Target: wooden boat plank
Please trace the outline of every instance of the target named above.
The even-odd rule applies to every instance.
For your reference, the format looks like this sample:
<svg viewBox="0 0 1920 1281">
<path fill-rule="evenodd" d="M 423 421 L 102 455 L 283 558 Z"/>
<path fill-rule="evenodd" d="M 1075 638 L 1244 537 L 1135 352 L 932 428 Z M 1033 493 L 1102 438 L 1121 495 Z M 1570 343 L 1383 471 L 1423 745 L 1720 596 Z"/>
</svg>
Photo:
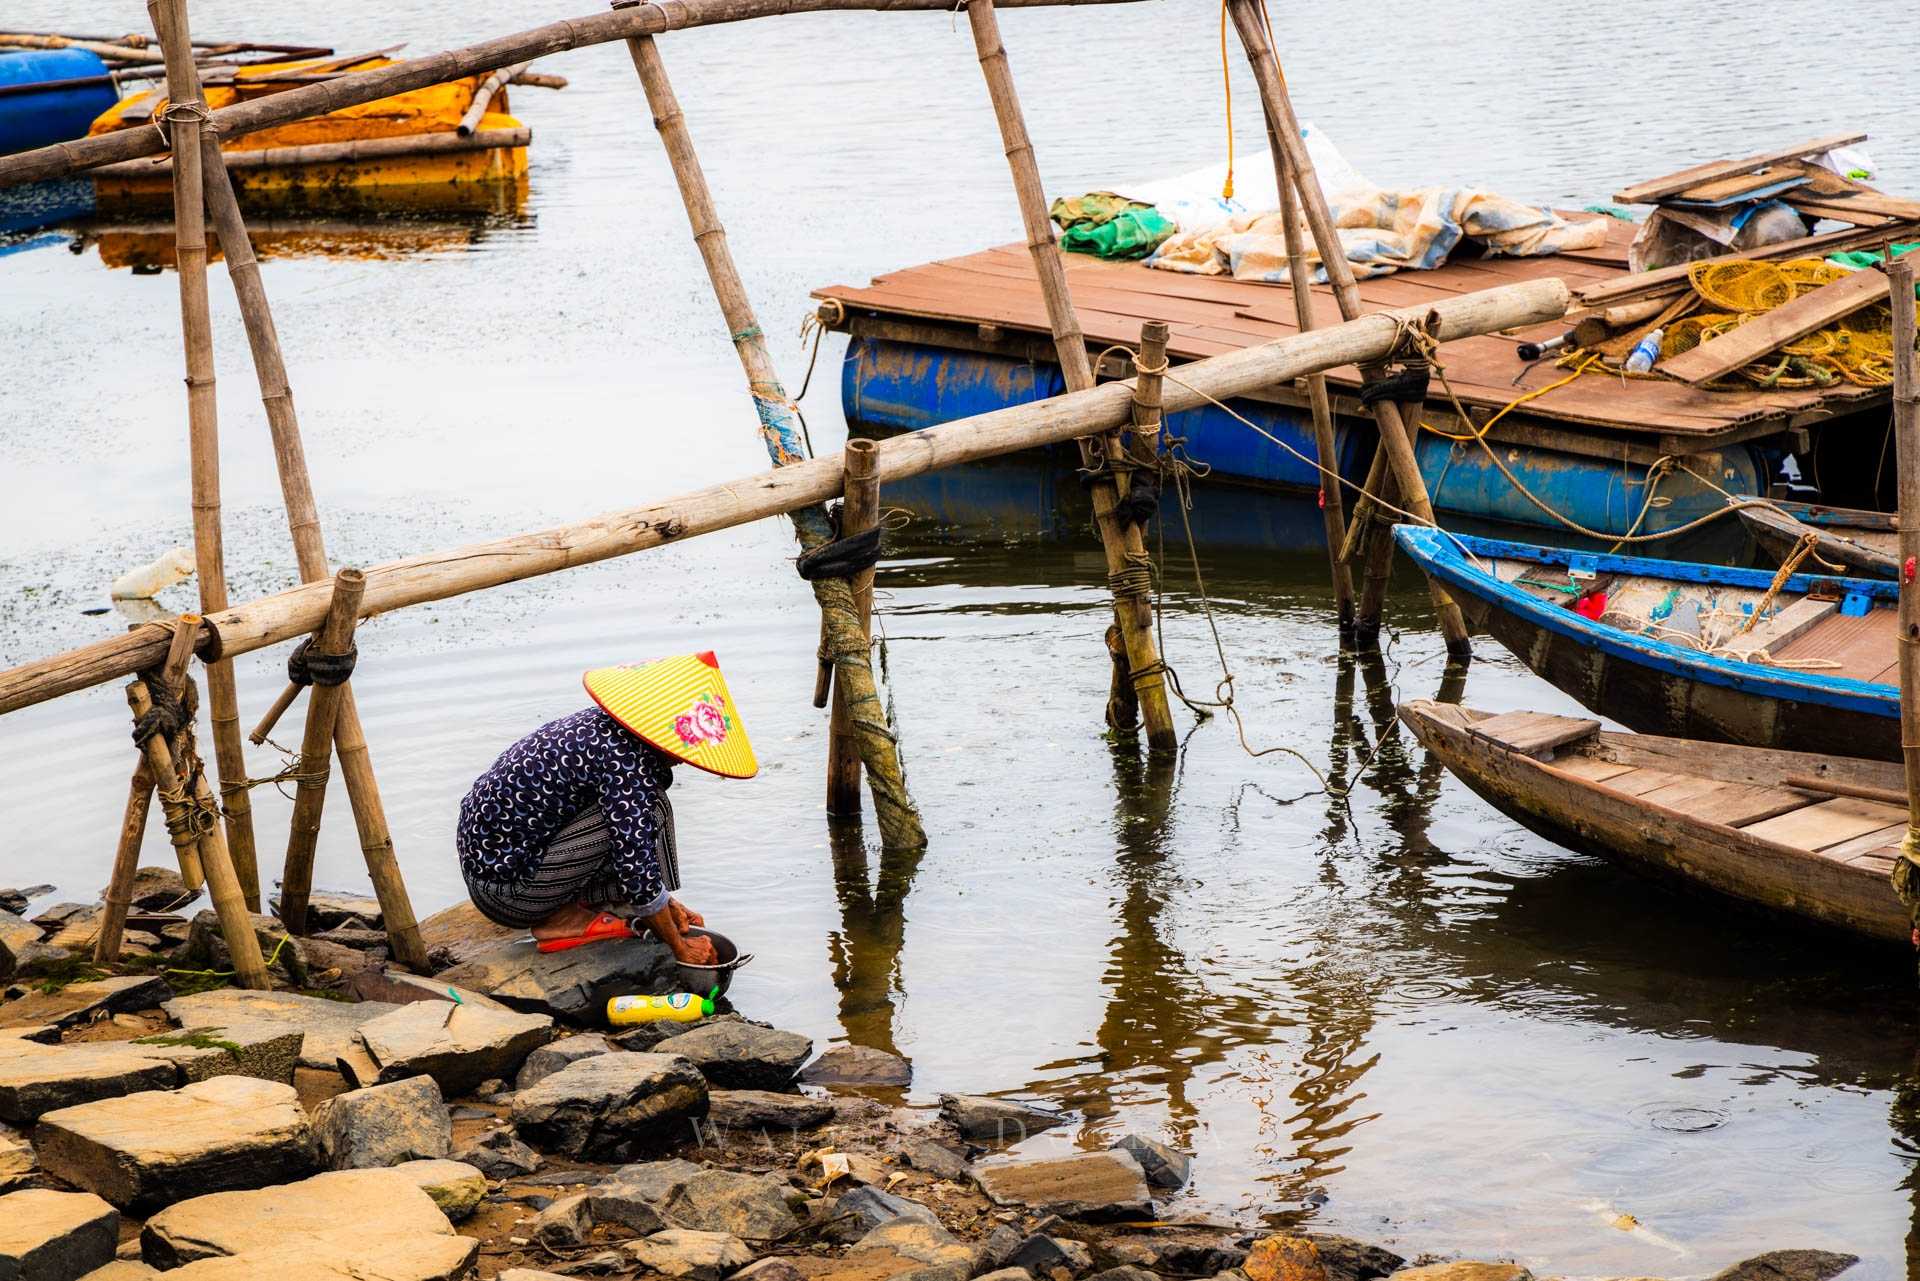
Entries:
<svg viewBox="0 0 1920 1281">
<path fill-rule="evenodd" d="M 1872 681 L 1887 669 L 1890 656 L 1897 655 L 1898 621 L 1896 609 L 1876 606 L 1863 615 L 1851 617 L 1836 613 L 1820 621 L 1793 639 L 1769 652 L 1777 663 L 1801 666 L 1829 675 Z"/>
<path fill-rule="evenodd" d="M 1599 721 L 1526 711 L 1499 714 L 1473 724 L 1469 729 L 1475 735 L 1495 741 L 1530 756 L 1537 756 L 1598 733 Z"/>
<path fill-rule="evenodd" d="M 1882 803 L 1849 797 L 1837 797 L 1743 827 L 1747 835 L 1809 849 L 1821 850 L 1895 823 L 1906 823 L 1904 811 Z"/>
<path fill-rule="evenodd" d="M 1691 775 L 1647 767 L 1637 767 L 1607 780 L 1603 785 L 1610 790 L 1637 797 L 1647 792 L 1687 780 Z"/>
<path fill-rule="evenodd" d="M 1640 800 L 1680 810 L 1698 819 L 1698 804 L 1720 792 L 1740 786 L 1708 778 L 1683 776 L 1678 781 L 1640 793 Z"/>
<path fill-rule="evenodd" d="M 1687 805 L 1687 812 L 1700 821 L 1740 827 L 1784 814 L 1817 803 L 1817 798 L 1783 788 L 1721 782 L 1715 792 L 1697 798 Z"/>
<path fill-rule="evenodd" d="M 1833 323 L 1887 296 L 1889 279 L 1878 271 L 1861 271 L 1820 286 L 1668 360 L 1660 366 L 1668 376 L 1696 385 L 1725 375 L 1767 355 L 1775 349 Z"/>
<path fill-rule="evenodd" d="M 1821 851 L 1823 856 L 1837 861 L 1857 863 L 1864 857 L 1893 857 L 1898 855 L 1899 847 L 1908 827 L 1903 816 L 1899 821 L 1827 847 Z"/>
<path fill-rule="evenodd" d="M 1841 134 L 1822 137 L 1785 147 L 1769 150 L 1741 159 L 1714 161 L 1696 165 L 1661 177 L 1634 184 L 1616 192 L 1614 198 L 1621 203 L 1649 203 L 1682 193 L 1698 185 L 1806 156 L 1819 154 L 1863 141 L 1866 135 Z"/>
<path fill-rule="evenodd" d="M 1597 757 L 1576 755 L 1556 757 L 1550 764 L 1554 769 L 1591 782 L 1602 782 L 1634 769 L 1632 765 Z"/>
<path fill-rule="evenodd" d="M 1771 618 L 1756 625 L 1752 631 L 1732 637 L 1721 646 L 1721 653 L 1746 662 L 1763 650 L 1771 654 L 1775 648 L 1787 645 L 1839 610 L 1837 602 L 1802 597 L 1793 601 Z"/>
</svg>

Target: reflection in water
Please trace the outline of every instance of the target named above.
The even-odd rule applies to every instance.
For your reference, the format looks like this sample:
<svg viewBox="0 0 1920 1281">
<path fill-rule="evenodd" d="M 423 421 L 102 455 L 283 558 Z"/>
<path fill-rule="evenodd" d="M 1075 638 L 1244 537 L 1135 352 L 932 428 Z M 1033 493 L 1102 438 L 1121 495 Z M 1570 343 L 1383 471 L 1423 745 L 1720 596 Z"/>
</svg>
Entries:
<svg viewBox="0 0 1920 1281">
<path fill-rule="evenodd" d="M 347 260 L 383 261 L 465 250 L 480 246 L 489 236 L 506 229 L 527 229 L 532 224 L 513 207 L 468 217 L 389 217 L 360 221 L 337 217 L 248 217 L 248 233 L 259 259 L 325 258 Z M 81 225 L 68 246 L 77 255 L 94 248 L 104 266 L 147 271 L 170 269 L 177 265 L 171 221 L 93 220 Z M 210 261 L 222 258 L 216 238 L 209 237 Z"/>
<path fill-rule="evenodd" d="M 925 851 L 882 850 L 877 873 L 870 881 L 864 826 L 856 820 L 829 822 L 829 838 L 836 894 L 841 912 L 840 929 L 828 935 L 828 954 L 835 987 L 839 994 L 839 1020 L 848 1042 L 898 1055 L 897 1002 L 903 990 L 900 967 L 905 921 L 905 902 Z"/>
</svg>

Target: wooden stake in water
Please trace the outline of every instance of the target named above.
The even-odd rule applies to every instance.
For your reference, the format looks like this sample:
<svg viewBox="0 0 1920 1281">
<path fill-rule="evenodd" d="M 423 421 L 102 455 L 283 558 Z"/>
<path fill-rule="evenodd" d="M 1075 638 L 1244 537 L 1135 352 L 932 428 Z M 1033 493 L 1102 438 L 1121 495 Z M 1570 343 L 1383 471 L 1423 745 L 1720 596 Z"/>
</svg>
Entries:
<svg viewBox="0 0 1920 1281">
<path fill-rule="evenodd" d="M 1900 577 L 1898 606 L 1901 731 L 1909 824 L 1894 882 L 1916 923 L 1920 923 L 1920 870 L 1913 862 L 1920 859 L 1920 583 L 1916 583 L 1916 567 L 1920 565 L 1920 356 L 1916 356 L 1915 271 L 1913 254 L 1892 259 L 1887 265 L 1892 317 L 1893 365 L 1893 413 L 1898 491 Z"/>
<path fill-rule="evenodd" d="M 966 0 L 977 54 L 993 105 L 1067 391 L 1081 391 L 1094 386 L 1094 374 L 1068 287 L 1031 141 L 1027 131 L 998 24 L 993 0 Z M 1090 495 L 1115 599 L 1115 609 L 1150 747 L 1156 750 L 1173 750 L 1177 743 L 1160 660 L 1151 626 L 1151 567 L 1139 526 L 1123 524 L 1114 513 L 1121 495 L 1114 471 L 1102 468 L 1095 475 Z M 1117 458 L 1113 439 L 1079 441 L 1083 464 L 1094 467 L 1104 454 Z"/>
<path fill-rule="evenodd" d="M 857 817 L 861 810 L 861 765 L 857 738 L 853 735 L 846 703 L 835 686 L 831 709 L 826 807 L 829 816 Z M 841 517 L 842 537 L 867 532 L 879 522 L 879 485 L 874 441 L 852 438 L 845 446 L 846 488 Z M 853 604 L 863 632 L 870 644 L 874 570 L 870 566 L 852 579 Z"/>
<path fill-rule="evenodd" d="M 1268 41 L 1259 0 L 1227 0 L 1262 97 L 1270 135 L 1286 155 L 1286 174 L 1297 193 L 1343 318 L 1350 321 L 1362 314 L 1358 290 L 1304 142 L 1273 51 Z M 1433 511 L 1402 414 L 1394 403 L 1382 400 L 1373 406 L 1381 445 L 1405 507 L 1421 523 L 1434 524 Z M 1471 645 L 1463 614 L 1437 581 L 1429 581 L 1435 607 L 1449 654 L 1456 658 L 1470 657 Z M 1356 622 L 1357 640 L 1368 641 L 1367 630 L 1371 621 L 1373 640 L 1378 638 L 1378 618 L 1369 620 L 1363 608 Z M 1377 363 L 1361 366 L 1362 377 L 1370 382 L 1383 371 Z"/>
<path fill-rule="evenodd" d="M 175 153 L 173 190 L 177 264 L 187 374 L 194 542 L 201 613 L 210 614 L 228 608 L 221 523 L 220 465 L 212 338 L 206 283 L 207 253 L 201 183 L 201 121 L 207 115 L 191 53 L 185 0 L 148 0 L 148 10 L 165 55 L 168 101 L 163 114 Z M 260 905 L 257 864 L 232 662 L 218 658 L 206 666 L 206 679 L 228 845 L 247 905 L 256 912 Z"/>
<path fill-rule="evenodd" d="M 733 340 L 760 421 L 763 440 L 776 469 L 805 461 L 797 423 L 730 250 L 680 107 L 652 36 L 628 40 L 628 47 L 674 173 L 713 291 Z M 824 577 L 811 583 L 825 623 L 839 689 L 874 798 L 875 813 L 886 848 L 917 848 L 927 843 L 922 821 L 908 793 L 895 739 L 872 677 L 867 640 L 848 580 Z M 811 505 L 790 513 L 800 542 L 807 549 L 824 546 L 834 535 L 824 509 Z"/>
<path fill-rule="evenodd" d="M 303 581 L 316 584 L 329 578 L 329 566 L 295 406 L 278 335 L 256 257 L 216 137 L 205 136 L 202 146 L 204 191 L 245 328 L 266 417 L 297 564 Z M 429 968 L 425 947 L 399 865 L 351 684 L 338 687 L 332 725 L 336 754 L 353 813 L 364 860 L 381 911 L 393 958 L 405 967 L 423 973 Z M 262 741 L 293 698 L 285 691 L 256 731 Z"/>
<path fill-rule="evenodd" d="M 336 718 L 345 693 L 345 683 L 326 685 L 316 680 L 311 690 L 298 769 L 299 776 L 282 879 L 280 917 L 292 934 L 305 935 L 314 859 L 328 783 L 328 764 L 332 751 Z M 338 657 L 352 652 L 354 632 L 366 576 L 354 568 L 343 568 L 335 575 L 333 595 L 325 621 L 313 639 L 308 653 L 317 657 Z"/>
</svg>

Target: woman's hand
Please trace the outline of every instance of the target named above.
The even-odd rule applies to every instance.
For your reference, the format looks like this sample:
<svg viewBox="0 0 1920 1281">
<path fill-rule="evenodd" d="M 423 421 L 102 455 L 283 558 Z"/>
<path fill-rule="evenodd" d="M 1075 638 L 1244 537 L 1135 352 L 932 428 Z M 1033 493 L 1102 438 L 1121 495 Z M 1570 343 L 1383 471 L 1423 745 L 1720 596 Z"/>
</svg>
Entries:
<svg viewBox="0 0 1920 1281">
<path fill-rule="evenodd" d="M 698 965 L 718 965 L 717 951 L 711 940 L 702 936 L 677 935 L 671 944 L 677 959 L 682 963 Z"/>
<path fill-rule="evenodd" d="M 670 898 L 668 906 L 674 917 L 677 928 L 682 931 L 704 926 L 704 917 L 678 901 Z"/>
<path fill-rule="evenodd" d="M 694 925 L 701 919 L 670 898 L 667 905 L 647 918 L 648 924 L 656 936 L 666 943 L 679 961 L 686 964 L 713 965 L 718 963 L 717 951 L 710 939 L 683 933 L 682 920 Z"/>
</svg>

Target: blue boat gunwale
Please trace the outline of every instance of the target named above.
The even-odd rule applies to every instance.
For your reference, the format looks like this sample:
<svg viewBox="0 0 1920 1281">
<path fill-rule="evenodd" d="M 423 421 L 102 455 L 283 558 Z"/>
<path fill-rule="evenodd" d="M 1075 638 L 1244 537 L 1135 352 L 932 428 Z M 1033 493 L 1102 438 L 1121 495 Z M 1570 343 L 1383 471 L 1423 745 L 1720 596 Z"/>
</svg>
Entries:
<svg viewBox="0 0 1920 1281">
<path fill-rule="evenodd" d="M 1789 668 L 1776 668 L 1729 659 L 1619 630 L 1542 600 L 1467 564 L 1461 549 L 1481 557 L 1568 566 L 1575 557 L 1603 572 L 1765 591 L 1775 578 L 1770 571 L 1607 554 L 1448 533 L 1422 526 L 1398 523 L 1392 530 L 1399 545 L 1426 572 L 1476 596 L 1492 601 L 1535 624 L 1621 659 L 1670 674 L 1749 692 L 1883 716 L 1898 717 L 1899 695 L 1895 686 Z M 1781 590 L 1802 593 L 1821 585 L 1885 602 L 1898 602 L 1898 585 L 1892 581 L 1800 574 L 1790 576 Z"/>
</svg>

